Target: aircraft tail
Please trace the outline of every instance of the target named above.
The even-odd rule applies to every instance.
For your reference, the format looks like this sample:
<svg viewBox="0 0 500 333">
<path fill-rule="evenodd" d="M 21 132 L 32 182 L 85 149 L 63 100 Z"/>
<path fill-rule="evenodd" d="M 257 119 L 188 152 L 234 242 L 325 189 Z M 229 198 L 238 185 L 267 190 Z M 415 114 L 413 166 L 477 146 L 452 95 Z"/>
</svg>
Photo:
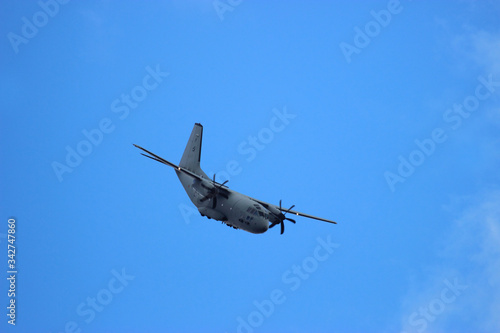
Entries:
<svg viewBox="0 0 500 333">
<path fill-rule="evenodd" d="M 188 170 L 203 177 L 208 178 L 205 173 L 201 169 L 200 164 L 203 127 L 200 123 L 195 123 L 193 129 L 186 147 L 181 159 L 179 166 Z"/>
</svg>

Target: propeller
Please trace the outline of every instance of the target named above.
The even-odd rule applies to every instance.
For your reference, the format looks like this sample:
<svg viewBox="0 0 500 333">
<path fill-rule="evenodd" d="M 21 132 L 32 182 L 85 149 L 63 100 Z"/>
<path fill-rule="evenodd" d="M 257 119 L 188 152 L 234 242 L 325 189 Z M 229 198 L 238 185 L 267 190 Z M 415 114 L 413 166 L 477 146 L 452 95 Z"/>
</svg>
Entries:
<svg viewBox="0 0 500 333">
<path fill-rule="evenodd" d="M 216 184 L 215 177 L 215 173 L 213 177 L 213 182 L 214 186 L 211 188 L 207 188 L 205 185 L 204 187 L 208 189 L 208 193 L 201 200 L 200 198 L 200 202 L 203 202 L 210 199 L 213 199 L 212 208 L 214 210 L 217 204 L 217 196 L 221 193 L 220 189 L 229 181 L 227 180 L 222 183 L 223 184 L 214 185 Z M 227 198 L 227 195 L 223 195 L 223 196 Z"/>
<path fill-rule="evenodd" d="M 279 223 L 281 224 L 281 234 L 285 233 L 284 232 L 284 220 L 287 220 L 293 223 L 297 223 L 296 222 L 294 219 L 288 218 L 285 216 L 288 211 L 289 211 L 295 207 L 295 205 L 292 205 L 287 211 L 286 209 L 284 214 L 282 211 L 282 200 L 280 200 L 279 205 L 280 214 L 274 214 L 279 221 L 279 222 L 274 222 L 268 227 L 271 228 L 278 224 Z"/>
</svg>

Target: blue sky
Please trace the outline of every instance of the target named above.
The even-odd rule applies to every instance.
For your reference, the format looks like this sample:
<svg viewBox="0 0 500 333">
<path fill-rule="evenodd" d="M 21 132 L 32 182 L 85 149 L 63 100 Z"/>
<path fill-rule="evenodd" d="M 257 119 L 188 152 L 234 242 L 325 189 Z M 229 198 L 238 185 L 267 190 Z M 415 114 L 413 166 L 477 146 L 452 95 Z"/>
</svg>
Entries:
<svg viewBox="0 0 500 333">
<path fill-rule="evenodd" d="M 361 1 L 357 2 L 295 1 L 116 1 L 39 1 L 2 2 L 1 43 L 1 217 L 2 276 L 7 277 L 7 219 L 16 219 L 16 328 L 7 323 L 8 280 L 0 281 L 1 332 L 498 332 L 500 328 L 500 197 L 499 180 L 500 6 L 495 1 Z M 302 218 L 287 226 L 283 236 L 276 228 L 257 236 L 198 216 L 172 170 L 141 156 L 131 143 L 138 144 L 177 164 L 195 121 L 204 125 L 202 168 L 211 176 L 214 172 L 233 189 L 271 203 L 295 204 L 298 211 L 337 220 L 338 226 Z"/>
</svg>

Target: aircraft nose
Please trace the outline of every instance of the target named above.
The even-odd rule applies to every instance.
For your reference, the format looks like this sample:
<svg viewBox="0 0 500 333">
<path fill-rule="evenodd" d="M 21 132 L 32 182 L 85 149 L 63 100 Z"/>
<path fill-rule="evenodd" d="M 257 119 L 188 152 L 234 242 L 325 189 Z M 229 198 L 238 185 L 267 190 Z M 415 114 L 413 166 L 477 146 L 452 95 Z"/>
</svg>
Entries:
<svg viewBox="0 0 500 333">
<path fill-rule="evenodd" d="M 255 233 L 263 233 L 267 231 L 269 226 L 268 221 L 262 220 L 255 226 Z"/>
</svg>

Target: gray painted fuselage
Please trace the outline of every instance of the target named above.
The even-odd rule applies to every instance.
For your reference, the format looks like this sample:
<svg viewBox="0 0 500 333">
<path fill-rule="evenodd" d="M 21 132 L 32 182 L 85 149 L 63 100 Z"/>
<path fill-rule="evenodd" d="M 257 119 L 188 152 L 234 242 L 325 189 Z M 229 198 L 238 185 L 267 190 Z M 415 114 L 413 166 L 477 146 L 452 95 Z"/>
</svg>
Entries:
<svg viewBox="0 0 500 333">
<path fill-rule="evenodd" d="M 211 183 L 211 180 L 203 178 L 202 180 L 197 179 L 189 175 L 176 170 L 176 173 L 190 199 L 198 209 L 201 215 L 220 221 L 237 229 L 241 229 L 256 234 L 267 232 L 269 225 L 269 219 L 274 219 L 271 213 L 259 203 L 253 200 L 247 196 L 225 187 L 229 194 L 228 198 L 218 195 L 215 208 L 213 208 L 213 198 L 204 201 L 200 201 L 210 192 L 206 188 L 202 186 L 202 182 Z"/>
</svg>

